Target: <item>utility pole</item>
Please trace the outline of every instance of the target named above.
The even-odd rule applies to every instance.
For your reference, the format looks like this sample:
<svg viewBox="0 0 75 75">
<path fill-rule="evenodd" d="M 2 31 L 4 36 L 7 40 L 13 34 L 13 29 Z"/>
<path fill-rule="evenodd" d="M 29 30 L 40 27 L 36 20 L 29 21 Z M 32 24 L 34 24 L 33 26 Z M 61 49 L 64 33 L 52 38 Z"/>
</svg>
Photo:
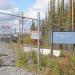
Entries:
<svg viewBox="0 0 75 75">
<path fill-rule="evenodd" d="M 40 59 L 39 56 L 40 58 L 40 13 L 37 13 L 37 19 L 38 31 L 38 71 L 40 71 L 40 61 L 39 63 Z"/>
<path fill-rule="evenodd" d="M 21 17 L 19 17 L 19 44 L 21 41 Z"/>
<path fill-rule="evenodd" d="M 23 44 L 23 11 L 22 13 L 22 46 Z"/>
<path fill-rule="evenodd" d="M 19 16 L 19 43 L 20 41 L 23 46 L 23 17 L 24 19 L 23 15 L 23 11 L 20 18 Z"/>
</svg>

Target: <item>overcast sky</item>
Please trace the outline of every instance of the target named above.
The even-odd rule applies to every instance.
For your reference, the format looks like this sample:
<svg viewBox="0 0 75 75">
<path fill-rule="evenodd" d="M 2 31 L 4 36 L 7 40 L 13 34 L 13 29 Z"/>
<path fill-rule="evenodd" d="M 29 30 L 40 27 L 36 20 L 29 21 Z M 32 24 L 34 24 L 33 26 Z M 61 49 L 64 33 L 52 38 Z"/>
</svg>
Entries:
<svg viewBox="0 0 75 75">
<path fill-rule="evenodd" d="M 40 12 L 41 14 L 41 18 L 44 18 L 45 16 L 45 12 L 47 12 L 48 8 L 48 4 L 49 0 L 0 0 L 0 12 L 8 13 L 13 14 L 21 13 L 23 11 L 24 12 L 24 16 L 28 17 L 37 18 L 37 12 Z M 1 14 L 0 15 L 0 21 L 4 20 L 5 22 L 6 18 L 9 22 L 11 20 L 15 22 L 16 24 L 17 21 L 15 16 L 15 20 L 14 17 Z M 57 1 L 58 0 L 56 0 L 56 1 Z M 65 0 L 65 1 L 66 1 L 67 0 Z"/>
<path fill-rule="evenodd" d="M 44 14 L 48 9 L 48 4 L 49 0 L 0 0 L 0 11 L 9 13 L 13 13 L 13 14 L 18 12 L 22 12 L 23 11 L 25 15 L 26 16 L 36 18 L 37 17 L 36 13 L 38 12 L 42 13 L 41 14 L 42 19 L 45 15 Z M 66 1 L 68 0 L 64 0 Z M 56 1 L 57 1 L 58 0 L 56 0 Z"/>
<path fill-rule="evenodd" d="M 48 0 L 0 0 L 0 11 L 8 13 L 13 13 L 13 14 L 17 12 L 21 12 L 24 11 L 25 15 L 25 16 L 32 17 L 36 17 L 36 15 L 37 11 L 41 12 L 42 16 L 41 14 L 41 17 L 44 17 L 44 13 L 42 12 L 45 12 L 48 8 L 47 9 L 48 5 Z"/>
</svg>

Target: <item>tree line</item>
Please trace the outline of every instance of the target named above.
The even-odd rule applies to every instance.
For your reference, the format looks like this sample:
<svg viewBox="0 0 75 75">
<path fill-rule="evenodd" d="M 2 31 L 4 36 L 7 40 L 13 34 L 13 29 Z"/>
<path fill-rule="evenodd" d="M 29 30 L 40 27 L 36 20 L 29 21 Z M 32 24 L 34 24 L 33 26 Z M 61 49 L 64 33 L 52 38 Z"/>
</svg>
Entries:
<svg viewBox="0 0 75 75">
<path fill-rule="evenodd" d="M 66 0 L 66 3 L 65 0 L 57 0 L 57 2 L 56 4 L 56 0 L 50 0 L 50 1 L 48 9 L 48 14 L 47 12 L 46 16 L 44 20 L 42 20 L 41 26 L 40 24 L 40 29 L 42 33 L 41 35 L 42 37 L 41 36 L 41 41 L 44 43 L 41 43 L 45 46 L 49 46 L 51 41 L 50 39 L 51 33 L 50 35 L 51 31 L 74 31 L 75 29 L 75 0 L 70 0 Z M 34 23 L 33 21 L 32 24 L 31 30 L 36 30 Z M 73 3 L 71 2 L 73 1 Z"/>
</svg>

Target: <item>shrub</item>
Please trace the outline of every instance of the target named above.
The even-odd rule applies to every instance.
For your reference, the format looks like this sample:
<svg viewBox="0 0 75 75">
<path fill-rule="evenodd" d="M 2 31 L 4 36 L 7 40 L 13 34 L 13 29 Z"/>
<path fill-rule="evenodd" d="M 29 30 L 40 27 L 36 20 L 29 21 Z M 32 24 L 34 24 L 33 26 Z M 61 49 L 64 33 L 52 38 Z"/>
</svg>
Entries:
<svg viewBox="0 0 75 75">
<path fill-rule="evenodd" d="M 53 75 L 60 75 L 60 69 L 59 64 L 56 60 L 52 60 L 52 59 L 48 62 L 49 70 L 50 68 L 50 73 Z"/>
<path fill-rule="evenodd" d="M 40 55 L 40 69 L 44 69 L 46 67 L 47 57 L 45 55 L 41 54 Z"/>
<path fill-rule="evenodd" d="M 28 60 L 31 60 L 33 64 L 37 64 L 37 54 L 34 50 L 32 51 L 28 54 Z"/>
</svg>

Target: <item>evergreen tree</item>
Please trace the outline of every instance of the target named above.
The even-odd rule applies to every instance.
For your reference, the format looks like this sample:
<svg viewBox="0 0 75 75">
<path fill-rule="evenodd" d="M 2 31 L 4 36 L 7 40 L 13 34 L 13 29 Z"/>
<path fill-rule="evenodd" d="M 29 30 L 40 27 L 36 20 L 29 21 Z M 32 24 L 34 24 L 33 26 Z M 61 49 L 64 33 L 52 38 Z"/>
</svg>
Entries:
<svg viewBox="0 0 75 75">
<path fill-rule="evenodd" d="M 49 18 L 50 16 L 50 21 L 51 29 L 55 31 L 56 30 L 56 26 L 55 19 L 56 21 L 55 16 L 55 0 L 50 0 L 50 13 L 49 11 L 50 15 Z"/>
<path fill-rule="evenodd" d="M 58 29 L 61 31 L 63 31 L 65 26 L 64 25 L 64 0 L 58 0 L 58 23 L 60 28 Z"/>
<path fill-rule="evenodd" d="M 68 14 L 69 22 L 68 20 L 69 28 L 70 32 L 72 29 L 72 0 L 69 0 L 69 10 Z"/>
<path fill-rule="evenodd" d="M 47 21 L 43 20 L 41 26 L 41 38 L 42 46 L 44 46 L 45 48 L 46 44 L 46 38 L 47 40 L 46 35 L 46 22 Z"/>
<path fill-rule="evenodd" d="M 51 33 L 50 35 L 51 31 L 59 31 L 57 30 L 62 31 L 69 31 L 70 30 L 71 32 L 72 28 L 72 0 L 68 0 L 66 4 L 65 5 L 64 0 L 58 0 L 57 11 L 57 13 L 55 9 L 56 9 L 55 4 L 55 2 L 57 0 L 50 0 L 50 8 L 48 12 L 48 20 L 47 17 L 45 21 L 44 19 L 42 22 L 41 28 L 42 36 L 43 40 L 42 38 L 43 42 L 43 44 L 45 44 L 49 46 L 50 46 L 51 42 L 50 44 L 51 40 L 50 39 Z M 75 28 L 75 0 L 74 1 L 74 30 Z"/>
<path fill-rule="evenodd" d="M 31 31 L 35 31 L 36 30 L 35 23 L 32 19 Z"/>
<path fill-rule="evenodd" d="M 74 1 L 74 31 L 75 29 L 75 0 Z"/>
<path fill-rule="evenodd" d="M 67 2 L 66 4 L 65 11 L 65 27 L 66 25 L 65 30 L 68 31 L 69 29 L 69 12 L 68 14 L 69 10 L 69 6 Z"/>
<path fill-rule="evenodd" d="M 60 4 L 60 0 L 58 0 L 58 10 L 57 8 L 58 13 L 57 11 L 58 17 L 58 29 L 60 32 L 60 28 L 62 24 L 61 19 L 61 11 Z"/>
</svg>

